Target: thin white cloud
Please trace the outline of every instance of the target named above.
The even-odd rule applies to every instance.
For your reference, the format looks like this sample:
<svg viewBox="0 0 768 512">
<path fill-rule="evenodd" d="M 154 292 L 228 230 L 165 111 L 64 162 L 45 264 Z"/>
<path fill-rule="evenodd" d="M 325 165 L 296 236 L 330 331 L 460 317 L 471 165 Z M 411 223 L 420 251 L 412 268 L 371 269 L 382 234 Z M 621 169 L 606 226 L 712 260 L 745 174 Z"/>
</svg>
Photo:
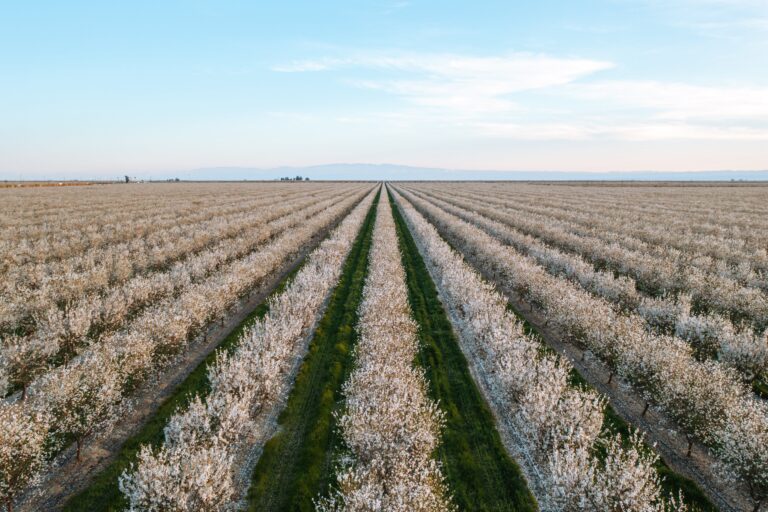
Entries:
<svg viewBox="0 0 768 512">
<path fill-rule="evenodd" d="M 567 84 L 599 71 L 611 68 L 613 64 L 605 61 L 577 58 L 568 58 L 526 53 L 513 53 L 505 56 L 480 57 L 445 54 L 389 55 L 364 55 L 341 59 L 327 58 L 315 60 L 299 60 L 272 69 L 282 72 L 306 72 L 350 68 L 365 69 L 383 72 L 409 73 L 408 78 L 382 78 L 351 81 L 359 86 L 381 90 L 404 98 L 414 104 L 429 107 L 462 110 L 471 113 L 486 111 L 515 110 L 516 106 L 507 96 L 515 93 Z"/>
<path fill-rule="evenodd" d="M 682 3 L 692 5 L 703 5 L 720 6 L 739 7 L 762 8 L 766 7 L 765 0 L 682 0 Z"/>
<path fill-rule="evenodd" d="M 593 138 L 596 132 L 589 127 L 581 124 L 557 123 L 530 123 L 508 122 L 482 122 L 473 124 L 478 132 L 486 136 L 497 138 L 538 141 L 543 140 L 587 140 Z"/>
<path fill-rule="evenodd" d="M 574 84 L 568 87 L 565 92 L 577 98 L 599 102 L 604 105 L 620 109 L 648 109 L 653 111 L 652 116 L 659 119 L 682 120 L 701 120 L 719 122 L 750 119 L 761 121 L 768 119 L 768 87 L 718 86 L 704 86 L 654 81 L 615 80 L 595 82 L 587 84 Z"/>
<path fill-rule="evenodd" d="M 322 59 L 320 60 L 304 60 L 294 61 L 287 64 L 275 66 L 271 69 L 274 71 L 287 73 L 298 72 L 303 72 L 322 71 L 330 69 L 338 65 L 339 61 L 335 59 Z"/>
<path fill-rule="evenodd" d="M 707 9 L 717 9 L 722 11 L 722 9 L 730 9 L 736 11 L 764 11 L 768 9 L 765 0 L 636 0 L 637 2 L 654 6 L 660 8 L 668 9 L 684 7 L 682 8 Z"/>
<path fill-rule="evenodd" d="M 298 60 L 274 67 L 274 71 L 287 72 L 321 71 L 348 67 L 408 71 L 432 76 L 460 80 L 484 78 L 492 78 L 496 80 L 511 80 L 514 89 L 522 89 L 570 82 L 579 77 L 613 67 L 611 62 L 589 59 L 561 57 L 527 53 L 514 53 L 504 56 L 481 57 L 446 54 L 376 55 L 361 55 L 348 58 L 324 58 L 312 60 Z"/>
<path fill-rule="evenodd" d="M 345 70 L 343 82 L 354 87 L 380 91 L 404 100 L 403 108 L 385 115 L 380 112 L 368 115 L 368 119 L 401 122 L 408 125 L 452 129 L 465 135 L 516 140 L 618 140 L 641 141 L 668 140 L 768 140 L 768 86 L 710 86 L 646 80 L 599 80 L 598 72 L 613 67 L 613 63 L 597 60 L 522 53 L 508 55 L 484 57 L 438 54 L 395 55 L 375 54 L 292 62 L 277 69 L 284 72 L 315 72 L 327 70 Z M 352 115 L 341 118 L 358 122 L 367 116 Z"/>
<path fill-rule="evenodd" d="M 752 141 L 768 140 L 768 127 L 761 129 L 738 127 L 721 127 L 672 122 L 638 122 L 632 123 L 590 122 L 557 123 L 505 123 L 501 122 L 479 123 L 475 125 L 479 132 L 489 137 L 536 141 L 541 140 L 570 140 L 574 141 L 593 140 L 656 141 L 667 140 Z"/>
<path fill-rule="evenodd" d="M 745 141 L 768 140 L 768 128 L 757 129 L 742 127 L 723 127 L 687 124 L 688 123 L 649 123 L 647 124 L 625 125 L 614 126 L 606 133 L 611 137 L 624 140 L 642 141 L 680 139 L 722 141 L 733 141 L 740 140 Z"/>
<path fill-rule="evenodd" d="M 640 0 L 640 2 L 651 5 L 655 9 L 662 13 L 676 26 L 692 29 L 706 35 L 731 39 L 737 37 L 743 37 L 745 32 L 751 32 L 753 36 L 757 33 L 768 31 L 768 2 L 763 0 Z"/>
<path fill-rule="evenodd" d="M 385 6 L 383 10 L 383 14 L 388 15 L 409 7 L 412 3 L 409 1 L 395 1 Z"/>
<path fill-rule="evenodd" d="M 726 21 L 709 21 L 691 22 L 687 24 L 694 28 L 702 30 L 742 29 L 768 30 L 768 17 L 764 17 L 762 18 L 738 19 Z"/>
</svg>

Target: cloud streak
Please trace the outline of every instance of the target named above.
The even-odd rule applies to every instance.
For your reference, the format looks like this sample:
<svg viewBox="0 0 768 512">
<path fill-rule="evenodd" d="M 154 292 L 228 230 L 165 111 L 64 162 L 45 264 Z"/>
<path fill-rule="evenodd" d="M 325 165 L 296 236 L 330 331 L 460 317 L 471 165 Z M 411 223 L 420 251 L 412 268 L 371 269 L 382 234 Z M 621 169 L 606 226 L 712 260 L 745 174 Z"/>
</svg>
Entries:
<svg viewBox="0 0 768 512">
<path fill-rule="evenodd" d="M 592 140 L 655 141 L 674 140 L 735 141 L 768 141 L 768 128 L 760 129 L 755 128 L 707 126 L 676 122 L 637 122 L 633 123 L 588 122 L 556 123 L 478 123 L 474 126 L 486 136 L 495 138 L 536 141 L 557 140 L 583 141 Z"/>
<path fill-rule="evenodd" d="M 673 120 L 698 120 L 716 122 L 725 122 L 737 120 L 748 120 L 763 121 L 768 119 L 768 87 L 712 86 L 704 86 L 673 82 L 618 80 L 568 86 L 564 93 L 577 99 L 595 102 L 621 109 L 645 109 L 653 111 L 653 118 Z"/>
<path fill-rule="evenodd" d="M 273 70 L 281 72 L 311 72 L 360 69 L 399 74 L 407 74 L 409 78 L 374 78 L 350 81 L 361 87 L 382 91 L 399 96 L 414 104 L 426 107 L 451 109 L 468 113 L 517 110 L 516 104 L 508 98 L 512 94 L 567 84 L 594 73 L 612 68 L 613 62 L 579 58 L 562 58 L 545 55 L 524 53 L 512 53 L 504 56 L 482 57 L 447 54 L 389 55 L 365 55 L 348 58 L 325 58 L 314 60 L 301 60 L 274 67 Z"/>
<path fill-rule="evenodd" d="M 748 86 L 716 86 L 645 80 L 602 79 L 600 73 L 616 66 L 611 62 L 601 60 L 522 53 L 483 57 L 449 54 L 420 54 L 402 55 L 381 53 L 346 57 L 294 61 L 273 70 L 283 72 L 338 72 L 345 84 L 398 97 L 405 102 L 400 114 L 412 123 L 451 126 L 465 131 L 466 135 L 517 140 L 616 140 L 639 141 L 662 140 L 768 140 L 768 87 Z M 370 115 L 371 119 L 382 118 L 381 113 Z"/>
</svg>

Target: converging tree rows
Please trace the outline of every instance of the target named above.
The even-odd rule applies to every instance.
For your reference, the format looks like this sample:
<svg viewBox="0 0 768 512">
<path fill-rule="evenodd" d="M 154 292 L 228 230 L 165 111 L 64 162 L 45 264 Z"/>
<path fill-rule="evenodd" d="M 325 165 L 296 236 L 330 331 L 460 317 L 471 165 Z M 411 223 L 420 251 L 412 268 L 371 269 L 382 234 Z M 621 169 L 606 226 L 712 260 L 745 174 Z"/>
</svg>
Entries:
<svg viewBox="0 0 768 512">
<path fill-rule="evenodd" d="M 477 227 L 410 194 L 406 194 L 409 200 L 438 227 L 440 231 L 491 279 L 524 298 L 528 303 L 543 310 L 547 320 L 567 335 L 569 341 L 594 354 L 611 370 L 610 381 L 615 373 L 626 379 L 649 404 L 654 404 L 672 419 L 688 438 L 688 456 L 692 441 L 696 440 L 711 448 L 718 463 L 716 477 L 744 484 L 755 508 L 759 508 L 767 493 L 768 452 L 764 440 L 768 440 L 768 411 L 764 402 L 753 396 L 732 372 L 715 362 L 697 360 L 687 342 L 653 332 L 638 315 L 623 311 L 601 297 L 595 297 L 576 283 L 572 284 L 558 276 L 551 275 L 532 258 L 521 254 L 514 248 L 501 243 Z M 715 480 L 699 482 L 703 487 L 716 486 Z"/>
<path fill-rule="evenodd" d="M 1 189 L 0 196 L 0 504 L 7 512 L 36 510 L 161 512 L 224 511 L 505 511 L 581 512 L 764 511 L 768 500 L 768 190 L 761 186 L 638 184 L 427 182 L 376 183 L 283 181 L 272 183 L 180 183 Z"/>
<path fill-rule="evenodd" d="M 422 369 L 412 366 L 418 350 L 417 328 L 409 308 L 405 273 L 401 264 L 397 236 L 387 192 L 379 201 L 367 276 L 359 309 L 358 340 L 354 348 L 355 366 L 343 387 L 344 411 L 337 419 L 347 456 L 341 456 L 333 492 L 319 501 L 319 511 L 366 510 L 373 503 L 382 510 L 401 511 L 438 511 L 451 509 L 450 490 L 446 487 L 439 463 L 432 457 L 441 440 L 443 413 L 427 395 L 427 382 Z"/>
</svg>

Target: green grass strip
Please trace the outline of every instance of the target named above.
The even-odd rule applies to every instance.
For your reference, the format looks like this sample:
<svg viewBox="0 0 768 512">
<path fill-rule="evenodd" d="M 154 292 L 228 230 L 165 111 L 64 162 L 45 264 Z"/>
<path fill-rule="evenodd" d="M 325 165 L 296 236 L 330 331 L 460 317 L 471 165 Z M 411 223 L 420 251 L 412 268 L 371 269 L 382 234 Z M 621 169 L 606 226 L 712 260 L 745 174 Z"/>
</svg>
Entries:
<svg viewBox="0 0 768 512">
<path fill-rule="evenodd" d="M 429 381 L 431 398 L 437 401 L 446 414 L 446 424 L 438 456 L 455 502 L 462 511 L 533 511 L 538 508 L 520 469 L 507 453 L 496 429 L 493 416 L 472 377 L 449 320 L 438 297 L 438 293 L 405 222 L 392 201 L 393 208 L 408 285 L 410 304 L 419 327 L 420 347 L 417 364 L 424 368 Z"/>
<path fill-rule="evenodd" d="M 284 410 L 280 416 L 278 431 L 266 444 L 253 474 L 248 495 L 248 509 L 254 511 L 308 511 L 314 509 L 313 500 L 326 491 L 335 478 L 333 457 L 342 442 L 335 426 L 334 412 L 343 407 L 341 387 L 351 369 L 353 362 L 352 348 L 356 340 L 357 310 L 364 286 L 375 218 L 377 196 L 345 263 L 341 278 L 330 299 L 327 309 L 316 329 Z"/>
<path fill-rule="evenodd" d="M 682 491 L 685 502 L 693 512 L 714 512 L 718 510 L 694 481 L 674 471 L 660 458 L 655 467 L 659 475 L 663 478 L 661 486 L 664 492 L 675 497 Z M 604 426 L 610 433 L 620 433 L 625 440 L 629 439 L 631 425 L 618 415 L 609 403 L 607 404 L 604 413 Z M 539 340 L 543 353 L 557 354 L 557 352 L 546 344 L 540 331 L 520 312 L 509 302 L 506 308 L 514 314 L 522 324 L 525 333 Z M 570 376 L 572 385 L 581 387 L 585 389 L 594 389 L 581 375 L 576 369 L 572 368 Z M 456 252 L 461 254 L 451 242 L 444 238 L 445 242 Z"/>
<path fill-rule="evenodd" d="M 207 373 L 208 366 L 214 362 L 218 351 L 213 351 L 199 364 L 162 404 L 152 417 L 139 432 L 124 443 L 113 462 L 97 475 L 88 487 L 68 501 L 63 510 L 67 512 L 94 511 L 121 511 L 128 507 L 128 502 L 118 488 L 118 476 L 136 460 L 141 446 L 147 444 L 158 447 L 164 442 L 164 429 L 170 417 L 180 410 L 186 409 L 192 398 L 197 395 L 204 397 L 211 391 Z M 268 298 L 264 300 L 218 345 L 218 349 L 230 352 L 236 348 L 243 332 L 257 320 L 262 318 L 269 310 L 269 298 L 282 292 L 302 266 L 303 262 L 287 275 L 270 294 Z"/>
<path fill-rule="evenodd" d="M 765 376 L 760 378 L 756 379 L 752 382 L 752 389 L 760 398 L 764 399 L 768 399 L 768 381 Z"/>
</svg>

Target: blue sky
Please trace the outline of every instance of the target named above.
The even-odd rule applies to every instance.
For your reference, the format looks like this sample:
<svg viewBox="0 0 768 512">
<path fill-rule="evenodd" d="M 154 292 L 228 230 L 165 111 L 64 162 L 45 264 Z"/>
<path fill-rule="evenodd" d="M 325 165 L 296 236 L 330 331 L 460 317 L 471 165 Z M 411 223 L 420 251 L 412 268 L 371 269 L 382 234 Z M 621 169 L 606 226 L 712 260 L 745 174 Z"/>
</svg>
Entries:
<svg viewBox="0 0 768 512">
<path fill-rule="evenodd" d="M 220 0 L 102 2 L 0 1 L 0 178 L 97 177 L 123 173 L 160 176 L 188 169 L 219 166 L 269 167 L 358 162 L 485 170 L 654 170 L 767 169 L 768 160 L 768 4 L 765 0 L 548 0 L 534 2 L 392 1 L 255 2 Z"/>
</svg>

